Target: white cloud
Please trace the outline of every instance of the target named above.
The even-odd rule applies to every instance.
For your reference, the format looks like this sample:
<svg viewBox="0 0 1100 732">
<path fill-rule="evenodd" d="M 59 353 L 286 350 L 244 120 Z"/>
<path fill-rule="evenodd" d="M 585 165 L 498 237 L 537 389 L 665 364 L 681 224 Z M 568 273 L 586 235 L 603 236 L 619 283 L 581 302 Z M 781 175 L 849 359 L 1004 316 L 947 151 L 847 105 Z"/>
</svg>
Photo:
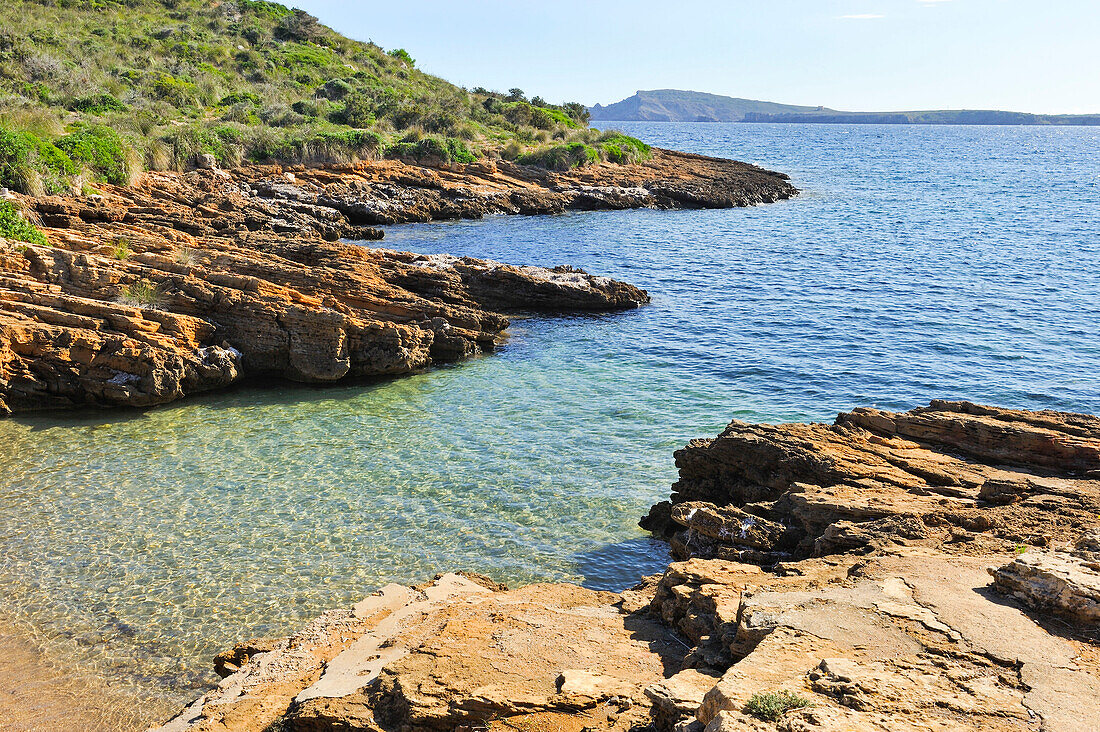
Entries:
<svg viewBox="0 0 1100 732">
<path fill-rule="evenodd" d="M 864 20 L 881 19 L 887 16 L 880 14 L 866 13 L 868 14 L 851 14 L 839 16 L 841 19 Z"/>
</svg>

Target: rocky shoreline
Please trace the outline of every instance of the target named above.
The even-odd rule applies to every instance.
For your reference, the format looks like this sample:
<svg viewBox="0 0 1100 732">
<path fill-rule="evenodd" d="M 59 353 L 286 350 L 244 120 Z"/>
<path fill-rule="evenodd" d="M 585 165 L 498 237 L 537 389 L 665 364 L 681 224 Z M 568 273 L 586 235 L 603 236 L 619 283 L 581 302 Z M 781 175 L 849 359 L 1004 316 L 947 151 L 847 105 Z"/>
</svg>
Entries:
<svg viewBox="0 0 1100 732">
<path fill-rule="evenodd" d="M 784 176 L 737 162 L 658 150 L 651 161 L 633 166 L 601 164 L 560 174 L 501 161 L 430 167 L 394 161 L 377 161 L 342 167 L 209 169 L 186 174 L 148 173 L 137 185 L 79 197 L 26 198 L 8 194 L 48 236 L 50 247 L 0 240 L 0 413 L 96 406 L 151 406 L 251 378 L 274 376 L 302 382 L 325 383 L 345 378 L 402 374 L 491 350 L 508 324 L 504 311 L 591 311 L 630 308 L 649 302 L 644 290 L 566 266 L 553 269 L 513 266 L 467 258 L 417 255 L 342 243 L 340 239 L 369 240 L 382 238 L 378 225 L 502 214 L 549 214 L 571 209 L 676 208 L 745 206 L 788 198 L 797 193 Z"/>
<path fill-rule="evenodd" d="M 670 537 L 678 562 L 620 595 L 563 584 L 506 589 L 476 575 L 443 575 L 420 587 L 387 586 L 352 608 L 330 611 L 290 638 L 246 642 L 217 657 L 222 682 L 159 730 L 640 730 L 724 732 L 730 730 L 1092 730 L 1100 704 L 1100 419 L 1084 415 L 1000 409 L 961 402 L 937 402 L 902 414 L 859 408 L 828 425 L 753 425 L 734 421 L 718 438 L 694 441 L 676 454 L 680 475 L 670 502 L 657 505 L 644 523 Z"/>
</svg>

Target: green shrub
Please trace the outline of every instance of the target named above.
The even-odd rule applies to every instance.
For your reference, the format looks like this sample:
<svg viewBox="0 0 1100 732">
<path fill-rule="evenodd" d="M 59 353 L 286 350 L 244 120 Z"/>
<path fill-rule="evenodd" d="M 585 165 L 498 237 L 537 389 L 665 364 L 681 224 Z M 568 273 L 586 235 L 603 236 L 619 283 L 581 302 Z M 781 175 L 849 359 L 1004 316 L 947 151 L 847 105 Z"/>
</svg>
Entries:
<svg viewBox="0 0 1100 732">
<path fill-rule="evenodd" d="M 238 5 L 242 12 L 269 19 L 280 20 L 290 15 L 293 12 L 289 8 L 276 2 L 269 2 L 265 0 L 238 0 Z"/>
<path fill-rule="evenodd" d="M 31 133 L 0 128 L 0 185 L 31 195 L 51 194 L 56 195 L 66 192 L 70 186 L 70 178 L 79 172 L 77 167 L 65 152 L 47 140 L 42 139 Z"/>
<path fill-rule="evenodd" d="M 353 90 L 353 86 L 343 79 L 333 79 L 320 86 L 315 92 L 315 96 L 321 97 L 332 100 L 341 100 L 348 96 Z"/>
<path fill-rule="evenodd" d="M 111 94 L 103 93 L 76 98 L 70 106 L 71 109 L 89 114 L 100 115 L 116 111 L 127 111 L 128 107 Z"/>
<path fill-rule="evenodd" d="M 376 102 L 370 95 L 359 93 L 353 93 L 346 97 L 344 107 L 333 114 L 333 121 L 353 127 L 364 128 L 372 126 L 376 120 L 375 110 Z"/>
<path fill-rule="evenodd" d="M 178 108 L 188 107 L 196 102 L 198 94 L 198 88 L 192 82 L 177 78 L 167 73 L 160 73 L 153 82 L 152 89 L 157 98 L 161 99 Z"/>
<path fill-rule="evenodd" d="M 263 100 L 256 94 L 251 92 L 239 92 L 224 96 L 219 102 L 219 106 L 232 106 L 238 104 L 250 104 L 259 106 Z"/>
<path fill-rule="evenodd" d="M 612 163 L 627 164 L 633 164 L 652 157 L 651 147 L 637 139 L 618 132 L 606 132 L 599 136 L 598 146 L 603 153 L 603 157 Z"/>
<path fill-rule="evenodd" d="M 67 153 L 72 161 L 82 163 L 91 169 L 97 180 L 117 185 L 126 185 L 130 179 L 130 171 L 128 167 L 129 148 L 120 136 L 112 128 L 101 125 L 92 126 L 78 125 L 74 131 L 58 140 L 57 147 Z"/>
<path fill-rule="evenodd" d="M 782 690 L 775 692 L 757 693 L 752 696 L 743 708 L 744 712 L 765 721 L 778 721 L 786 712 L 811 706 L 810 701 L 789 691 Z"/>
<path fill-rule="evenodd" d="M 413 68 L 415 65 L 415 61 L 407 51 L 402 48 L 390 50 L 389 55 L 406 64 L 409 68 Z"/>
<path fill-rule="evenodd" d="M 477 159 L 462 140 L 454 138 L 424 137 L 415 141 L 405 141 L 394 144 L 386 150 L 387 157 L 403 159 L 414 159 L 420 162 L 437 160 L 444 163 L 456 162 L 463 163 L 469 163 Z"/>
<path fill-rule="evenodd" d="M 581 142 L 574 142 L 542 149 L 519 156 L 517 160 L 521 164 L 538 166 L 552 170 L 564 171 L 576 167 L 598 163 L 601 159 L 600 150 Z"/>
<path fill-rule="evenodd" d="M 475 161 L 477 157 L 474 153 L 470 151 L 463 140 L 449 137 L 445 141 L 446 146 L 449 157 L 452 162 L 465 163 L 470 163 Z"/>
<path fill-rule="evenodd" d="M 14 204 L 8 201 L 0 200 L 0 238 L 11 240 L 22 241 L 43 246 L 49 246 L 48 242 L 44 235 L 31 223 L 24 219 Z"/>
</svg>

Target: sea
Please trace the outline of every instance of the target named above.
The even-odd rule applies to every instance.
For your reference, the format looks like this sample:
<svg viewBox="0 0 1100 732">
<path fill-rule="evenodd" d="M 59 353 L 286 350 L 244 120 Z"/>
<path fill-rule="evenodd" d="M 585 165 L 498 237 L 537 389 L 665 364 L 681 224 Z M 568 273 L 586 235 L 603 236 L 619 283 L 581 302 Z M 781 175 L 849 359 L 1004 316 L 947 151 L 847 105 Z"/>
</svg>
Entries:
<svg viewBox="0 0 1100 732">
<path fill-rule="evenodd" d="M 212 681 L 211 656 L 241 639 L 288 633 L 325 609 L 352 604 L 385 582 L 419 582 L 446 570 L 470 570 L 511 585 L 557 580 L 618 591 L 665 567 L 668 550 L 636 526 L 651 504 L 667 498 L 676 476 L 673 452 L 693 438 L 716 435 L 730 420 L 831 422 L 838 412 L 862 405 L 902 411 L 939 399 L 963 399 L 1012 407 L 1100 413 L 1100 128 L 623 123 L 603 123 L 662 147 L 742 160 L 789 175 L 802 194 L 787 202 L 733 210 L 581 212 L 387 227 L 384 247 L 424 253 L 452 253 L 522 264 L 570 264 L 642 286 L 653 296 L 651 305 L 620 313 L 576 316 L 518 314 L 496 353 L 402 378 L 316 387 L 279 383 L 251 385 L 149 410 L 22 416 L 0 422 L 0 617 L 32 634 L 59 661 L 135 688 L 162 705 L 181 703 Z"/>
</svg>

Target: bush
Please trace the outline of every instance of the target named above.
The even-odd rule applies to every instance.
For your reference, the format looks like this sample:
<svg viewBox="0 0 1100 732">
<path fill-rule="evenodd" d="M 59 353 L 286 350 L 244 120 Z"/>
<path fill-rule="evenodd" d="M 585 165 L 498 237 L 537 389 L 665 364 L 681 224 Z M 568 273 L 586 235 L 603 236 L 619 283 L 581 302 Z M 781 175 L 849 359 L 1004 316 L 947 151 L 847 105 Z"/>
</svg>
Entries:
<svg viewBox="0 0 1100 732">
<path fill-rule="evenodd" d="M 356 128 L 364 128 L 372 126 L 376 120 L 375 114 L 376 104 L 375 99 L 368 95 L 360 93 L 355 93 L 347 96 L 343 109 L 333 113 L 334 121 Z"/>
<path fill-rule="evenodd" d="M 323 35 L 324 31 L 317 18 L 302 10 L 294 9 L 284 16 L 274 30 L 274 34 L 277 39 L 286 41 L 313 42 Z"/>
<path fill-rule="evenodd" d="M 170 149 L 171 168 L 184 169 L 197 162 L 202 155 L 212 154 L 219 164 L 229 167 L 234 167 L 240 163 L 243 153 L 240 133 L 232 127 L 222 126 L 217 128 L 183 127 L 166 137 L 165 141 Z"/>
<path fill-rule="evenodd" d="M 70 178 L 79 172 L 77 167 L 65 152 L 50 142 L 25 131 L 17 132 L 0 127 L 0 185 L 31 195 L 62 194 L 70 188 Z"/>
<path fill-rule="evenodd" d="M 576 167 L 598 163 L 601 159 L 600 151 L 593 147 L 580 142 L 575 142 L 567 144 L 550 147 L 519 156 L 517 160 L 522 164 L 538 166 L 552 170 L 564 171 Z"/>
<path fill-rule="evenodd" d="M 604 158 L 613 163 L 626 164 L 632 164 L 652 157 L 651 147 L 637 139 L 618 132 L 606 132 L 599 137 L 598 147 L 602 150 Z"/>
<path fill-rule="evenodd" d="M 161 73 L 154 81 L 152 87 L 154 94 L 159 98 L 178 108 L 186 107 L 194 104 L 198 95 L 198 89 L 195 84 L 185 80 L 177 78 L 169 74 Z"/>
<path fill-rule="evenodd" d="M 44 235 L 32 224 L 22 217 L 20 212 L 12 202 L 0 200 L 0 238 L 18 241 L 22 241 L 43 246 L 49 246 L 48 242 Z"/>
<path fill-rule="evenodd" d="M 811 706 L 811 701 L 785 690 L 775 692 L 759 693 L 753 695 L 743 708 L 744 712 L 765 721 L 778 721 L 786 712 Z"/>
<path fill-rule="evenodd" d="M 102 125 L 92 126 L 80 125 L 71 133 L 58 140 L 57 147 L 67 153 L 72 161 L 82 163 L 91 169 L 97 180 L 117 185 L 127 185 L 131 178 L 130 149 L 114 129 Z"/>
<path fill-rule="evenodd" d="M 259 106 L 263 100 L 256 94 L 251 92 L 239 92 L 227 95 L 220 100 L 219 106 L 231 106 L 245 103 Z"/>
<path fill-rule="evenodd" d="M 469 150 L 464 141 L 454 138 L 425 137 L 416 141 L 405 141 L 394 144 L 386 152 L 387 156 L 395 158 L 414 159 L 418 161 L 431 161 L 467 163 L 475 161 L 477 157 Z"/>
<path fill-rule="evenodd" d="M 409 68 L 413 68 L 415 65 L 415 61 L 407 51 L 402 48 L 390 50 L 389 55 L 406 64 Z"/>
<path fill-rule="evenodd" d="M 353 90 L 353 86 L 343 79 L 333 79 L 320 86 L 315 92 L 315 96 L 331 100 L 341 100 L 348 96 Z"/>
<path fill-rule="evenodd" d="M 89 114 L 100 115 L 116 111 L 125 111 L 129 109 L 127 106 L 111 94 L 103 93 L 74 99 L 70 107 L 71 109 Z"/>
</svg>

